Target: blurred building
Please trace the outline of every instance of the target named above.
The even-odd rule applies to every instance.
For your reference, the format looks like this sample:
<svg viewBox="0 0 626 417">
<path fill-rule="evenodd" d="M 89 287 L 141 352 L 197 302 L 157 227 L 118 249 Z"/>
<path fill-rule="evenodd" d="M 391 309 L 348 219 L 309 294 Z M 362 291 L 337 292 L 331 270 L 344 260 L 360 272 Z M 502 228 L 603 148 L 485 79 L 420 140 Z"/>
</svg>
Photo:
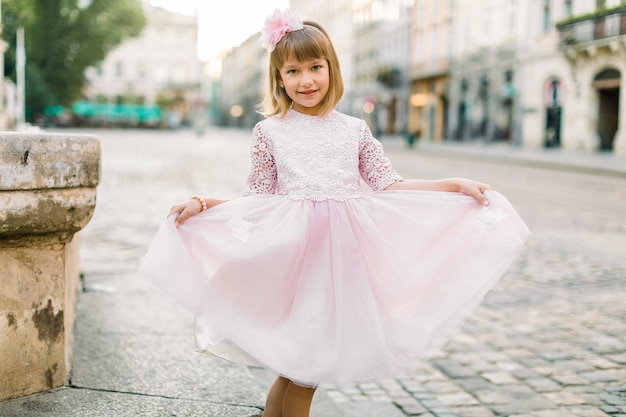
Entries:
<svg viewBox="0 0 626 417">
<path fill-rule="evenodd" d="M 561 1 L 535 0 L 528 27 L 528 52 L 525 60 L 523 109 L 521 117 L 524 129 L 522 141 L 524 146 L 539 147 L 562 147 L 570 149 L 616 151 L 626 154 L 626 89 L 621 85 L 626 73 L 626 4 L 621 0 L 567 0 Z"/>
<path fill-rule="evenodd" d="M 569 149 L 626 151 L 626 97 L 621 85 L 626 69 L 626 6 L 622 0 L 350 0 L 312 2 L 301 0 L 291 0 L 291 8 L 303 15 L 318 20 L 327 28 L 339 55 L 346 88 L 339 110 L 365 119 L 377 134 L 405 133 L 434 141 L 448 140 L 498 142 L 527 147 L 561 147 Z M 267 54 L 260 49 L 258 35 L 254 35 L 239 51 L 235 48 L 226 59 L 221 100 L 237 97 L 240 103 L 249 103 L 255 94 L 260 99 L 264 86 L 255 85 L 255 77 L 266 78 Z M 251 57 L 262 62 L 261 68 L 247 59 Z"/>
<path fill-rule="evenodd" d="M 85 90 L 85 94 L 90 101 L 95 102 L 147 104 L 159 104 L 163 110 L 168 125 L 174 127 L 187 121 L 191 106 L 200 99 L 200 90 L 203 73 L 197 50 L 197 17 L 181 15 L 144 3 L 147 24 L 140 37 L 128 40 L 109 53 L 105 61 L 96 68 L 90 68 L 87 72 L 88 85 Z"/>
<path fill-rule="evenodd" d="M 227 52 L 222 60 L 220 83 L 218 87 L 218 97 L 219 115 L 218 124 L 226 126 L 252 126 L 262 118 L 258 111 L 258 106 L 266 88 L 266 78 L 268 63 L 267 52 L 261 47 L 259 35 L 252 35 L 238 47 Z"/>
<path fill-rule="evenodd" d="M 523 70 L 525 55 L 528 51 L 527 32 L 529 13 L 535 0 L 518 1 L 486 0 L 457 0 L 448 2 L 451 40 L 446 49 L 451 51 L 449 63 L 450 83 L 448 87 L 448 98 L 449 102 L 446 137 L 458 140 L 477 139 L 492 141 L 502 140 L 517 143 L 521 142 L 519 120 L 520 101 L 518 81 Z"/>
<path fill-rule="evenodd" d="M 409 71 L 410 87 L 410 97 L 408 103 L 408 132 L 418 138 L 440 141 L 449 136 L 448 122 L 450 86 L 450 74 L 453 55 L 453 0 L 416 0 L 411 12 L 411 39 L 409 51 L 410 67 Z"/>
<path fill-rule="evenodd" d="M 410 95 L 409 80 L 409 55 L 411 34 L 410 29 L 412 0 L 363 0 L 351 2 L 354 28 L 354 44 L 352 56 L 353 68 L 351 92 L 353 114 L 365 118 L 377 135 L 403 133 L 407 131 L 408 104 Z"/>
</svg>

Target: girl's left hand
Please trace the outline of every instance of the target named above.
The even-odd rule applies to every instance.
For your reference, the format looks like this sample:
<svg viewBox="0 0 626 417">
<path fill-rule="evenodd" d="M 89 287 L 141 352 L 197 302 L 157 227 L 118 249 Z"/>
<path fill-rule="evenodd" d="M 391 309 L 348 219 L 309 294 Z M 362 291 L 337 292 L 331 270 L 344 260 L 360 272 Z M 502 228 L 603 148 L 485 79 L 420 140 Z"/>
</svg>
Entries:
<svg viewBox="0 0 626 417">
<path fill-rule="evenodd" d="M 199 201 L 194 199 L 191 199 L 184 202 L 175 205 L 171 207 L 170 211 L 167 217 L 174 215 L 178 215 L 175 221 L 175 224 L 178 228 L 186 219 L 199 213 L 202 211 L 202 205 Z"/>
<path fill-rule="evenodd" d="M 460 178 L 458 181 L 459 191 L 467 195 L 474 197 L 480 204 L 484 206 L 488 206 L 489 202 L 483 194 L 484 191 L 491 189 L 490 184 L 482 183 L 468 179 Z"/>
</svg>

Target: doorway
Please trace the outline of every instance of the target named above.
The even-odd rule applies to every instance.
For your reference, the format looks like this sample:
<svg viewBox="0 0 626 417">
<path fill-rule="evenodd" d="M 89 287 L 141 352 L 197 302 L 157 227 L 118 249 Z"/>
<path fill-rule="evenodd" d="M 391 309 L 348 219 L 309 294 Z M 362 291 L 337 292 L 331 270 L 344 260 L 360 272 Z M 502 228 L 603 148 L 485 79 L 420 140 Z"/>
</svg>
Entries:
<svg viewBox="0 0 626 417">
<path fill-rule="evenodd" d="M 603 151 L 612 151 L 613 149 L 615 135 L 619 127 L 619 106 L 621 75 L 619 71 L 614 69 L 608 69 L 599 73 L 594 79 L 593 86 L 596 90 L 598 94 L 598 122 L 597 131 L 599 139 L 599 148 Z"/>
</svg>

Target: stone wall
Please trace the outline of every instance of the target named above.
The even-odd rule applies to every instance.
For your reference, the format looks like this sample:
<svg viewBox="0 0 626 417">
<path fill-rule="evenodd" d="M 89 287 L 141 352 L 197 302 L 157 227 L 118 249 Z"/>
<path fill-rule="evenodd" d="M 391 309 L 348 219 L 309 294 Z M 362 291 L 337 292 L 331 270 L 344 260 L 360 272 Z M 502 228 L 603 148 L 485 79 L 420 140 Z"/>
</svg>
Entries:
<svg viewBox="0 0 626 417">
<path fill-rule="evenodd" d="M 100 172 L 100 144 L 95 136 L 0 132 L 0 367 L 2 374 L 0 381 L 0 400 L 22 396 L 63 385 L 67 381 L 76 296 L 79 285 L 79 238 L 76 233 L 87 224 L 94 212 Z"/>
</svg>

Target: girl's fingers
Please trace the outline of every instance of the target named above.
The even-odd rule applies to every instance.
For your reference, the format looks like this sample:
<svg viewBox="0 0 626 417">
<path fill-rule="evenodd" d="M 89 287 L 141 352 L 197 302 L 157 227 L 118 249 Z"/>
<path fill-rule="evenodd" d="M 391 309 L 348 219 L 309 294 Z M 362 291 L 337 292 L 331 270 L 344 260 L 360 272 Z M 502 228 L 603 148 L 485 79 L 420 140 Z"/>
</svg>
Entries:
<svg viewBox="0 0 626 417">
<path fill-rule="evenodd" d="M 478 200 L 478 202 L 484 206 L 488 206 L 489 202 L 486 198 L 483 193 L 486 190 L 492 189 L 491 188 L 489 184 L 479 183 L 478 186 L 478 191 L 474 197 Z"/>
<path fill-rule="evenodd" d="M 184 205 L 175 205 L 174 207 L 173 205 L 168 214 L 167 217 L 171 217 L 170 216 L 175 214 L 180 213 L 184 210 Z"/>
</svg>

